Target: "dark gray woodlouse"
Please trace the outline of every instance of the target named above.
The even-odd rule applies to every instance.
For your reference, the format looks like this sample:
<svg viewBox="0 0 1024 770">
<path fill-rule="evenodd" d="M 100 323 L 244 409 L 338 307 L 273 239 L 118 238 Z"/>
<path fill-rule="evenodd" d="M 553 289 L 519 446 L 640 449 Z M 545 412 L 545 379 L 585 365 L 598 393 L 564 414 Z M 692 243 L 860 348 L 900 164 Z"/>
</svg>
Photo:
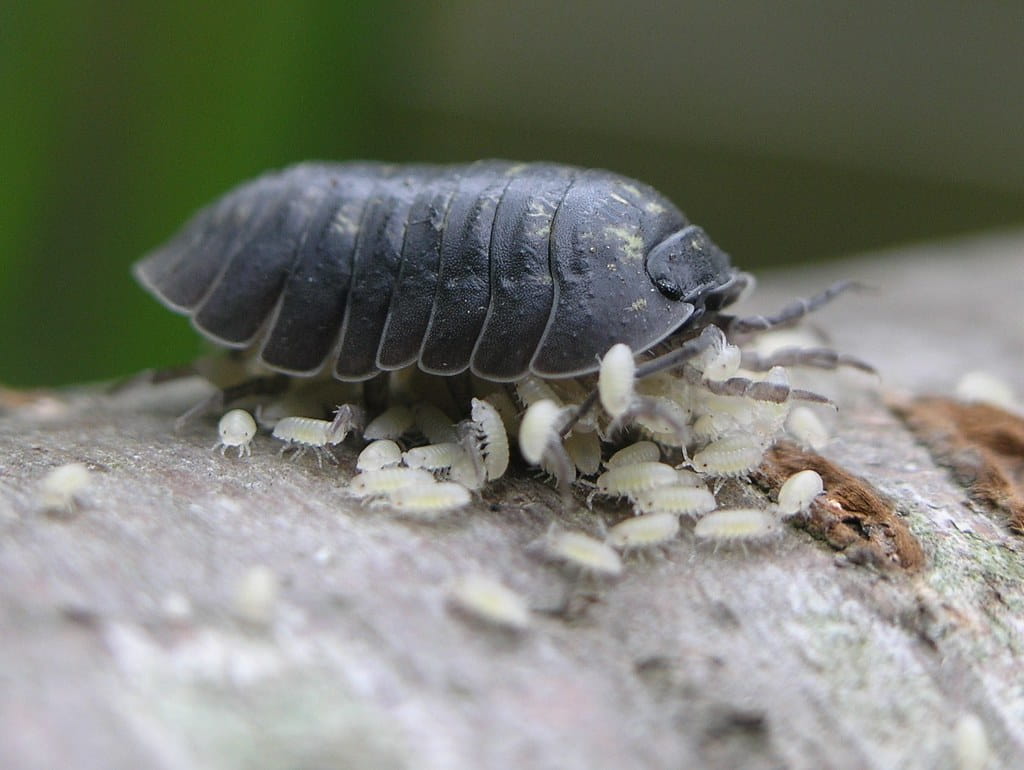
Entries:
<svg viewBox="0 0 1024 770">
<path fill-rule="evenodd" d="M 309 376 L 330 365 L 337 379 L 357 381 L 416 363 L 426 372 L 450 376 L 468 370 L 489 381 L 513 381 L 529 374 L 560 379 L 597 371 L 601 355 L 619 341 L 641 353 L 734 301 L 749 281 L 717 246 L 670 202 L 647 185 L 610 172 L 543 163 L 480 161 L 465 166 L 389 165 L 375 163 L 301 164 L 246 182 L 196 214 L 173 239 L 134 265 L 136 278 L 170 308 L 189 315 L 197 329 L 221 346 L 253 350 L 267 366 L 282 373 Z"/>
</svg>

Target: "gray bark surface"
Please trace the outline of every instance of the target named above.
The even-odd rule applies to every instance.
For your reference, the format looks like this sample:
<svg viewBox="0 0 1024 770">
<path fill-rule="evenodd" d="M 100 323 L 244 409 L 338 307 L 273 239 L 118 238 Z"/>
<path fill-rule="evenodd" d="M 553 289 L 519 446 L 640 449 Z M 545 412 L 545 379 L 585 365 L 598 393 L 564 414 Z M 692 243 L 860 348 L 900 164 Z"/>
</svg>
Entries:
<svg viewBox="0 0 1024 770">
<path fill-rule="evenodd" d="M 554 523 L 596 531 L 598 520 L 616 521 L 626 509 L 566 510 L 554 490 L 520 470 L 485 490 L 482 501 L 438 524 L 413 523 L 345 496 L 356 453 L 346 446 L 339 469 L 282 460 L 271 437 L 258 436 L 248 460 L 213 452 L 215 422 L 202 420 L 175 434 L 172 420 L 208 391 L 197 381 L 134 388 L 111 397 L 91 388 L 9 406 L 0 429 L 0 767 L 167 768 L 619 768 L 631 767 L 956 768 L 953 725 L 966 713 L 980 716 L 995 754 L 988 767 L 1020 767 L 1024 757 L 1024 543 L 997 514 L 974 504 L 883 404 L 883 393 L 949 392 L 963 371 L 986 368 L 1024 392 L 1024 238 L 1018 235 L 928 246 L 764 278 L 750 309 L 769 310 L 845 276 L 878 288 L 842 298 L 813 318 L 837 348 L 875 363 L 883 383 L 853 371 L 814 377 L 842 405 L 823 455 L 887 493 L 926 552 L 926 566 L 915 573 L 862 566 L 792 526 L 768 544 L 745 550 L 698 548 L 687 531 L 659 555 L 630 561 L 620 580 L 588 584 L 543 561 L 528 547 Z M 534 610 L 531 628 L 519 634 L 485 627 L 453 613 L 446 600 L 449 581 L 470 571 L 490 573 L 525 596 Z M 35 485 L 49 469 L 70 461 L 89 464 L 94 480 L 71 515 L 40 512 Z M 271 568 L 281 585 L 269 624 L 238 620 L 235 593 L 243 574 L 258 564 Z M 753 487 L 734 493 L 764 503 Z M 568 595 L 576 612 L 558 614 Z"/>
</svg>

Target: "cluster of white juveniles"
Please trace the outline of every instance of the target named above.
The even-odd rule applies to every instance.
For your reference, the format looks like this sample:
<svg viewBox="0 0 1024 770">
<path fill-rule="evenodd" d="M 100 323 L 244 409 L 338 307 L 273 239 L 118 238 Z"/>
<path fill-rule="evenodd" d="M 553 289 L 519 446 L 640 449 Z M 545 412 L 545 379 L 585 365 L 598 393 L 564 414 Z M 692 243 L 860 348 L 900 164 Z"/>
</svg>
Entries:
<svg viewBox="0 0 1024 770">
<path fill-rule="evenodd" d="M 258 414 L 261 423 L 297 457 L 310 450 L 319 462 L 338 463 L 332 449 L 355 431 L 370 443 L 360 452 L 348 491 L 365 501 L 384 504 L 411 516 L 432 519 L 469 504 L 472 494 L 504 475 L 511 459 L 510 435 L 515 436 L 521 458 L 545 471 L 565 493 L 573 489 L 589 492 L 588 505 L 596 498 L 627 502 L 642 522 L 623 522 L 611 531 L 603 546 L 632 549 L 676 536 L 679 517 L 708 518 L 718 507 L 716 497 L 729 480 L 744 479 L 762 464 L 765 451 L 785 431 L 806 447 L 820 449 L 828 440 L 828 432 L 815 412 L 805 406 L 790 407 L 799 399 L 828 403 L 822 396 L 790 387 L 788 370 L 777 362 L 801 363 L 799 352 L 744 352 L 712 324 L 687 343 L 689 352 L 665 368 L 638 357 L 624 344 L 613 345 L 602 359 L 597 376 L 552 380 L 529 376 L 511 385 L 404 372 L 393 373 L 389 396 L 393 404 L 363 427 L 363 409 L 350 403 L 338 407 L 331 420 L 285 414 L 268 425 L 268 415 L 281 412 L 273 406 Z M 240 458 L 248 455 L 257 427 L 249 413 L 232 409 L 219 422 L 220 451 L 235 447 Z M 778 515 L 790 516 L 805 510 L 822 490 L 805 477 L 780 494 Z M 714 537 L 717 518 L 701 526 L 702 537 Z M 469 416 L 460 421 L 450 417 L 469 399 Z M 742 540 L 737 523 L 721 540 Z M 835 364 L 819 348 L 811 359 Z M 323 389 L 309 388 L 314 399 L 323 399 Z M 290 394 L 288 404 L 305 403 L 295 394 Z M 750 533 L 759 528 L 747 522 Z"/>
</svg>

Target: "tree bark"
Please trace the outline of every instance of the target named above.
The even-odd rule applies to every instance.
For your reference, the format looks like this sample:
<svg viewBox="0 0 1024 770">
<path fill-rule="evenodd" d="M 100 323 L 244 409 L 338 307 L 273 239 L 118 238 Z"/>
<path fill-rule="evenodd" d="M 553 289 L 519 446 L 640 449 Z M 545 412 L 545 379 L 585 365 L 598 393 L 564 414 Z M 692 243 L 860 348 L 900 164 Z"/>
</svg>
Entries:
<svg viewBox="0 0 1024 770">
<path fill-rule="evenodd" d="M 994 754 L 988 767 L 1019 767 L 1024 753 L 1024 544 L 999 511 L 975 502 L 885 404 L 924 393 L 949 393 L 963 371 L 986 368 L 1024 393 L 1024 236 L 1005 237 L 928 246 L 764 277 L 752 309 L 769 310 L 845 276 L 878 288 L 840 299 L 809 322 L 826 330 L 835 347 L 877 365 L 882 383 L 855 371 L 813 378 L 841 406 L 822 456 L 893 500 L 895 514 L 921 547 L 925 562 L 914 569 L 863 559 L 794 525 L 761 547 L 713 549 L 695 544 L 687 531 L 657 556 L 630 560 L 621 580 L 576 580 L 529 548 L 552 524 L 592 531 L 625 515 L 623 508 L 565 507 L 557 492 L 520 469 L 489 487 L 472 507 L 436 524 L 415 523 L 356 503 L 344 493 L 356 452 L 345 447 L 339 469 L 282 460 L 272 439 L 258 436 L 250 459 L 209 451 L 216 438 L 212 420 L 173 432 L 173 418 L 209 391 L 197 381 L 132 388 L 110 396 L 93 387 L 51 394 L 5 393 L 0 429 L 0 767 L 129 767 L 677 768 L 682 767 L 955 768 L 955 725 L 966 713 L 979 716 Z M 519 633 L 484 627 L 450 611 L 446 588 L 459 575 L 483 571 L 525 595 L 533 611 L 531 628 Z M 94 479 L 70 514 L 41 512 L 36 484 L 49 469 L 70 462 L 86 463 Z M 268 567 L 278 581 L 278 599 L 249 588 L 267 618 L 239 619 L 239 584 L 255 565 Z M 768 498 L 754 485 L 734 485 L 732 497 L 764 506 Z"/>
</svg>

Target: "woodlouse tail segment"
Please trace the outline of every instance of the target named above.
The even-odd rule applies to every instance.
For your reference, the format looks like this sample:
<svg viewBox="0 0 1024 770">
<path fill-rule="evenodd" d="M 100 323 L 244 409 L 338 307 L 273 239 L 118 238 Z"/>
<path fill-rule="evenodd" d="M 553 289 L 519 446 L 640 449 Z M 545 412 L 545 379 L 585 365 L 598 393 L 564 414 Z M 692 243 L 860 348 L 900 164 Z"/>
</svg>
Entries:
<svg viewBox="0 0 1024 770">
<path fill-rule="evenodd" d="M 764 356 L 751 351 L 744 351 L 742 355 L 741 367 L 749 371 L 767 371 L 776 366 L 802 366 L 830 370 L 845 367 L 854 368 L 877 376 L 877 370 L 870 364 L 856 357 L 823 347 L 786 347 Z"/>
<path fill-rule="evenodd" d="M 791 325 L 849 290 L 861 290 L 867 288 L 864 284 L 851 280 L 843 280 L 835 283 L 820 293 L 805 299 L 798 299 L 783 308 L 774 315 L 766 316 L 730 317 L 725 326 L 727 335 L 753 333 Z"/>
</svg>

